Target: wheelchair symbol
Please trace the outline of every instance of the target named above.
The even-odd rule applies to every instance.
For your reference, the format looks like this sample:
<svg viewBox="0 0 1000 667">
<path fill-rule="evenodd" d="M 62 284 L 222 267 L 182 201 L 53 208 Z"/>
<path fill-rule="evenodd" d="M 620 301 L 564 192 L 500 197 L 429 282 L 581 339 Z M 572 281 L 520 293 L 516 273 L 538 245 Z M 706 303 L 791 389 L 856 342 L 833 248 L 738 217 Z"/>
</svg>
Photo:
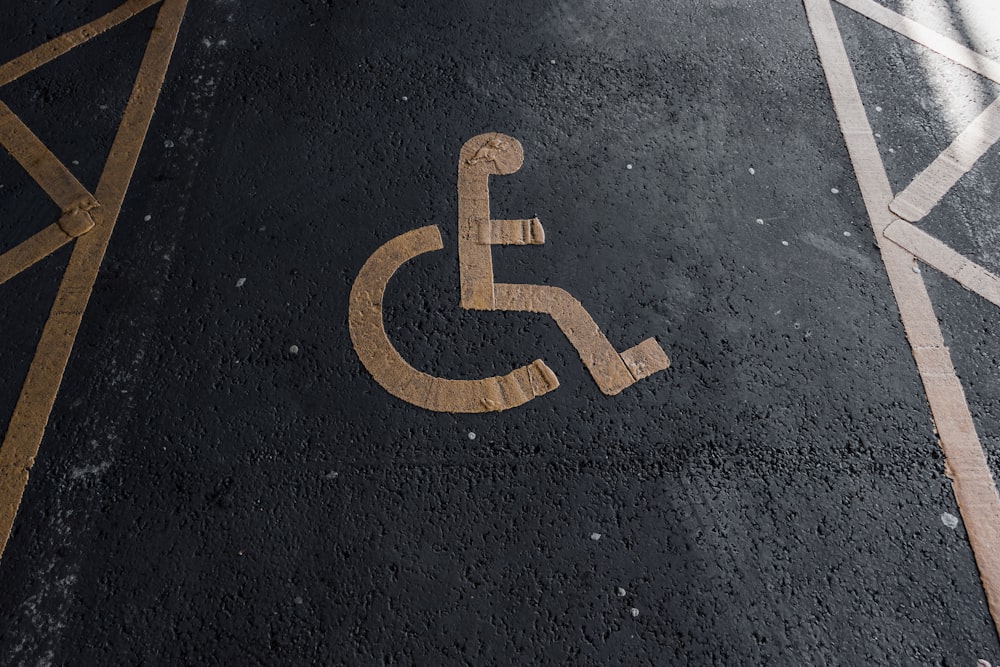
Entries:
<svg viewBox="0 0 1000 667">
<path fill-rule="evenodd" d="M 523 311 L 550 315 L 579 353 L 584 365 L 604 394 L 615 395 L 634 383 L 670 366 L 670 360 L 654 338 L 650 338 L 618 354 L 581 303 L 561 288 L 540 285 L 494 283 L 491 245 L 535 245 L 544 243 L 544 231 L 538 218 L 519 220 L 492 220 L 489 209 L 488 176 L 514 174 L 523 164 L 523 149 L 517 139 L 494 133 L 475 136 L 461 147 L 458 169 L 459 227 L 459 250 L 461 305 L 464 309 Z M 363 365 L 387 392 L 407 402 L 432 411 L 462 413 L 500 411 L 516 407 L 557 388 L 560 382 L 540 358 L 505 375 L 473 380 L 458 380 L 432 376 L 417 370 L 404 360 L 389 340 L 383 325 L 382 304 L 389 278 L 405 263 L 418 255 L 443 248 L 438 226 L 432 225 L 409 231 L 385 243 L 363 264 L 350 293 L 349 326 L 352 343 Z"/>
</svg>

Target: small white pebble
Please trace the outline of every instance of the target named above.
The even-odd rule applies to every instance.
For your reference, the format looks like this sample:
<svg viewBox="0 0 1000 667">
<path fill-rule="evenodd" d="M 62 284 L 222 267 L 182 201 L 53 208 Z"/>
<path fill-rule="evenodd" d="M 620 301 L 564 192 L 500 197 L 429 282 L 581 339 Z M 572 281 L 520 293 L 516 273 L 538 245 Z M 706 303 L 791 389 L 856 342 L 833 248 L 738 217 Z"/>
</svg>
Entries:
<svg viewBox="0 0 1000 667">
<path fill-rule="evenodd" d="M 299 596 L 294 599 L 294 603 L 297 605 L 302 605 L 304 602 L 303 598 Z"/>
<path fill-rule="evenodd" d="M 890 147 L 888 150 L 889 153 L 895 153 L 895 149 Z"/>
<path fill-rule="evenodd" d="M 880 112 L 883 110 L 881 106 L 876 106 L 875 108 L 876 112 Z"/>
<path fill-rule="evenodd" d="M 959 522 L 958 518 L 954 515 L 947 512 L 942 513 L 940 518 L 942 522 L 947 528 L 952 529 L 956 528 Z"/>
<path fill-rule="evenodd" d="M 470 432 L 472 431 L 468 432 L 468 439 L 471 440 L 475 440 L 476 438 L 477 437 L 475 432 Z"/>
<path fill-rule="evenodd" d="M 978 659 L 977 662 L 977 667 L 992 667 L 990 663 L 987 661 L 983 659 Z"/>
<path fill-rule="evenodd" d="M 550 64 L 554 65 L 556 64 L 556 60 L 555 59 L 551 59 L 550 62 Z"/>
<path fill-rule="evenodd" d="M 754 175 L 755 173 L 755 169 L 751 167 L 751 168 L 748 169 L 749 174 Z"/>
<path fill-rule="evenodd" d="M 289 348 L 289 352 L 292 354 L 298 354 L 299 352 L 299 347 L 296 345 L 291 345 Z"/>
<path fill-rule="evenodd" d="M 619 597 L 624 597 L 626 594 L 626 590 L 623 588 L 620 587 L 616 588 L 616 595 Z"/>
<path fill-rule="evenodd" d="M 152 216 L 149 214 L 148 214 L 144 216 L 144 221 L 146 221 L 147 222 L 151 220 Z"/>
<path fill-rule="evenodd" d="M 638 617 L 640 612 L 638 608 L 632 607 L 630 610 L 630 614 L 634 617 Z"/>
<path fill-rule="evenodd" d="M 783 246 L 787 246 L 790 244 L 786 241 L 781 241 L 781 242 Z"/>
<path fill-rule="evenodd" d="M 837 194 L 840 192 L 838 188 L 831 188 L 831 193 L 836 194 Z"/>
<path fill-rule="evenodd" d="M 877 138 L 881 138 L 881 134 L 880 133 L 876 133 L 873 135 Z"/>
<path fill-rule="evenodd" d="M 79 161 L 77 160 L 73 160 L 72 163 L 74 165 L 79 165 Z"/>
<path fill-rule="evenodd" d="M 590 536 L 591 540 L 598 541 L 602 538 L 602 534 L 597 532 L 593 532 Z"/>
<path fill-rule="evenodd" d="M 404 102 L 406 102 L 408 101 L 408 97 L 406 96 L 402 96 L 401 100 Z"/>
<path fill-rule="evenodd" d="M 850 237 L 851 236 L 851 232 L 850 231 L 846 231 L 842 234 L 846 237 Z"/>
<path fill-rule="evenodd" d="M 757 218 L 755 221 L 757 224 L 762 225 L 764 224 L 764 220 L 760 218 Z"/>
<path fill-rule="evenodd" d="M 921 273 L 920 267 L 915 265 L 911 268 L 913 272 L 918 274 Z"/>
<path fill-rule="evenodd" d="M 632 170 L 633 169 L 633 165 L 630 163 L 626 165 L 626 169 L 628 170 Z"/>
<path fill-rule="evenodd" d="M 244 277 L 240 277 L 236 282 L 236 287 L 241 287 L 245 284 L 246 280 L 246 278 Z"/>
<path fill-rule="evenodd" d="M 171 140 L 168 139 L 164 141 L 164 147 L 167 148 L 173 148 L 175 143 Z"/>
</svg>

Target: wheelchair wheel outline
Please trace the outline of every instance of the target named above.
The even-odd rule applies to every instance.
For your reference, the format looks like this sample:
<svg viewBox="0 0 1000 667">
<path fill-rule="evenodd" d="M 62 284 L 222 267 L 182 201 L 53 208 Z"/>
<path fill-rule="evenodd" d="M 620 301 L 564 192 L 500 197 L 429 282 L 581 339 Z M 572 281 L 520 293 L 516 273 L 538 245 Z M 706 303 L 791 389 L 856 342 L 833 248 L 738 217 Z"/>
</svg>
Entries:
<svg viewBox="0 0 1000 667">
<path fill-rule="evenodd" d="M 349 330 L 354 348 L 362 364 L 380 386 L 401 400 L 432 411 L 455 413 L 476 413 L 500 411 L 519 406 L 558 387 L 558 379 L 542 360 L 538 359 L 505 375 L 472 380 L 460 380 L 431 376 L 412 367 L 398 352 L 389 339 L 384 327 L 382 307 L 385 291 L 392 276 L 406 262 L 422 254 L 444 248 L 437 225 L 430 225 L 399 235 L 379 247 L 366 261 L 358 273 L 351 290 L 349 306 Z"/>
</svg>

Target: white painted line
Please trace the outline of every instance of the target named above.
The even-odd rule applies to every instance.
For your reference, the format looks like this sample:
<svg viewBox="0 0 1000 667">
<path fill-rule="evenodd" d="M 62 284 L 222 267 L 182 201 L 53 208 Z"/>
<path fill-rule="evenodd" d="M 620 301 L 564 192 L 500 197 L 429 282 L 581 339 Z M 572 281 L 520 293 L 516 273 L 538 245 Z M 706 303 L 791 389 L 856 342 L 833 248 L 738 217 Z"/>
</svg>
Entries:
<svg viewBox="0 0 1000 667">
<path fill-rule="evenodd" d="M 902 220 L 898 220 L 887 227 L 884 233 L 885 237 L 905 249 L 922 261 L 954 279 L 965 288 L 978 294 L 1000 308 L 1000 278 L 965 257 L 937 239 L 911 224 Z"/>
<path fill-rule="evenodd" d="M 988 605 L 996 627 L 1000 629 L 1000 498 L 972 420 L 962 387 L 953 366 L 921 274 L 912 270 L 914 256 L 895 243 L 880 243 L 880 250 L 932 413 L 946 461 L 946 473 L 953 482 L 953 488 L 979 571 Z M 803 0 L 829 86 L 834 105 L 876 237 L 881 240 L 886 228 L 896 220 L 888 208 L 893 196 L 860 95 L 830 0 Z"/>
<path fill-rule="evenodd" d="M 990 105 L 959 134 L 948 148 L 944 151 L 923 171 L 891 202 L 890 209 L 905 220 L 915 222 L 923 218 L 957 182 L 1000 138 L 1000 99 Z"/>
<path fill-rule="evenodd" d="M 929 48 L 962 66 L 995 82 L 1000 83 L 1000 64 L 976 52 L 971 49 L 871 0 L 837 0 L 840 4 L 868 18 Z"/>
</svg>

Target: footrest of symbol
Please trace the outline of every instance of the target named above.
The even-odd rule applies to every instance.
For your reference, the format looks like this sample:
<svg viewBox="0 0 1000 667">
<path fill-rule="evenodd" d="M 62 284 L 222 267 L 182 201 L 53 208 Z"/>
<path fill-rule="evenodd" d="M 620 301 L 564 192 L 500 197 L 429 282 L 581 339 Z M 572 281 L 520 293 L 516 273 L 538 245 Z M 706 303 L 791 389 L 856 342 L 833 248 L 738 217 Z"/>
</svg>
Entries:
<svg viewBox="0 0 1000 667">
<path fill-rule="evenodd" d="M 671 363 L 665 352 L 654 338 L 649 338 L 621 353 L 621 357 L 629 371 L 637 381 L 645 378 L 657 372 L 669 368 Z"/>
</svg>

